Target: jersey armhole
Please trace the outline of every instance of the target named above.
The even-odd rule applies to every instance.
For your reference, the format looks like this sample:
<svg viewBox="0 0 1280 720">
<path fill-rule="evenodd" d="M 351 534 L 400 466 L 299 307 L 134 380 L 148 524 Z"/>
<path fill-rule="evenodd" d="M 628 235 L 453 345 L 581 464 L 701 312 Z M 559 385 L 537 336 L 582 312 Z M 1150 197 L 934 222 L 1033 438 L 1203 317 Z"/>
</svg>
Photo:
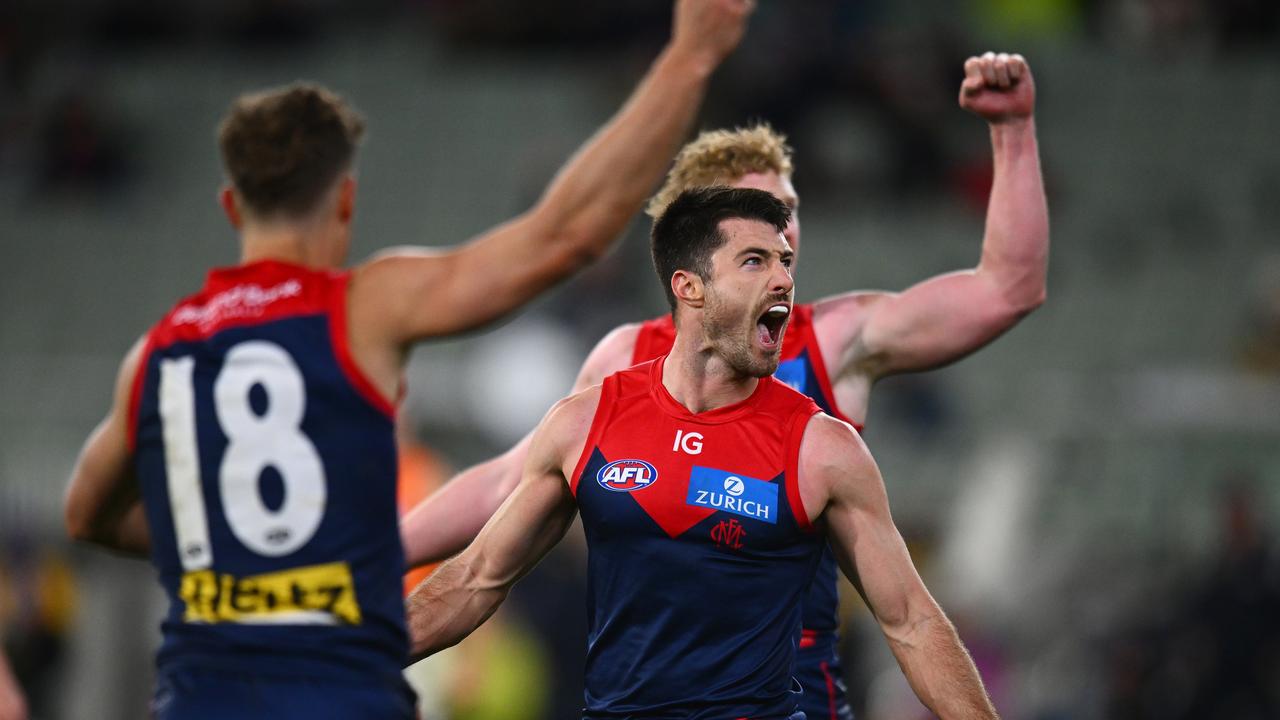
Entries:
<svg viewBox="0 0 1280 720">
<path fill-rule="evenodd" d="M 799 460 L 801 446 L 806 428 L 812 418 L 822 411 L 810 404 L 794 413 L 790 422 L 787 435 L 787 446 L 786 489 L 789 504 L 798 526 L 806 533 L 811 533 L 815 530 L 809 519 L 800 493 Z"/>
<path fill-rule="evenodd" d="M 344 375 L 358 393 L 374 408 L 394 420 L 396 416 L 396 404 L 387 398 L 382 393 L 357 365 L 350 351 L 347 317 L 347 292 L 351 273 L 341 273 L 333 278 L 330 287 L 329 310 L 328 314 L 330 341 L 338 364 Z"/>
<path fill-rule="evenodd" d="M 619 379 L 616 374 L 605 378 L 601 385 L 601 390 L 597 408 L 595 413 L 581 454 L 570 479 L 570 490 L 576 499 L 579 481 L 596 448 L 611 415 Z"/>
<path fill-rule="evenodd" d="M 823 357 L 822 349 L 814 323 L 814 310 L 812 305 L 797 306 L 798 311 L 806 313 L 806 325 L 808 329 L 808 344 L 812 349 L 810 359 L 820 391 L 829 402 L 834 416 L 838 419 L 848 423 L 861 433 L 862 425 L 854 422 L 846 416 L 841 408 L 835 395 L 832 381 Z"/>
<path fill-rule="evenodd" d="M 154 344 L 154 329 L 148 331 L 141 354 L 131 382 L 127 415 L 126 443 L 129 454 L 135 453 L 137 443 L 138 421 L 142 393 Z"/>
</svg>

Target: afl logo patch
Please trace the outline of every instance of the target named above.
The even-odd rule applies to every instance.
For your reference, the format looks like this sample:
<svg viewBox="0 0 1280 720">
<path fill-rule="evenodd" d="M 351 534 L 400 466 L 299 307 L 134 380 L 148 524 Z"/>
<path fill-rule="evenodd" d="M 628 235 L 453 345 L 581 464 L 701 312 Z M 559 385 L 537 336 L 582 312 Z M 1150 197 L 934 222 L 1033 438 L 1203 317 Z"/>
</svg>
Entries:
<svg viewBox="0 0 1280 720">
<path fill-rule="evenodd" d="M 614 492 L 630 492 L 647 487 L 657 480 L 657 472 L 653 465 L 643 460 L 631 459 L 613 461 L 601 468 L 597 475 L 597 480 L 601 487 Z"/>
</svg>

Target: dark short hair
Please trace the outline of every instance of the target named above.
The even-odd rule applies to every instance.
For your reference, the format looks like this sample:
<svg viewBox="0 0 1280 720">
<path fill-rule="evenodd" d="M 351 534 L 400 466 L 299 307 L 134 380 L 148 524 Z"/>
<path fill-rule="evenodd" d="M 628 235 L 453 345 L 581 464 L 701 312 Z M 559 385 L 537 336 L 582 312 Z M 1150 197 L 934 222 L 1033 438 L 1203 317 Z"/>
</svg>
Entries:
<svg viewBox="0 0 1280 720">
<path fill-rule="evenodd" d="M 351 165 L 364 128 L 362 117 L 338 95 L 316 84 L 299 82 L 287 86 L 239 96 L 218 128 L 218 140 L 224 166 L 232 183 L 250 211 L 259 216 L 303 216 L 315 208 L 322 196 Z"/>
<path fill-rule="evenodd" d="M 791 219 L 791 209 L 773 194 L 760 190 L 714 186 L 689 189 L 679 194 L 655 221 L 651 233 L 651 248 L 654 266 L 673 312 L 677 305 L 671 286 L 671 277 L 678 269 L 694 272 L 704 280 L 710 280 L 710 257 L 727 240 L 718 227 L 722 221 L 735 218 L 760 221 L 771 225 L 781 234 Z"/>
</svg>

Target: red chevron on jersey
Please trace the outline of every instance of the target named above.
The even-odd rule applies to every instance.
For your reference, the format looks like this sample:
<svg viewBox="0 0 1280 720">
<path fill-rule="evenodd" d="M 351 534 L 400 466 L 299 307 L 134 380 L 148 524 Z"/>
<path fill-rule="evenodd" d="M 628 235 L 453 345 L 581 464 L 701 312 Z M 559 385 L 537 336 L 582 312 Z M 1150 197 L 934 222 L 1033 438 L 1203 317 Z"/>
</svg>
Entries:
<svg viewBox="0 0 1280 720">
<path fill-rule="evenodd" d="M 789 476 L 788 495 L 798 497 L 794 473 L 786 473 L 788 434 L 779 430 L 779 414 L 786 423 L 792 414 L 805 419 L 818 409 L 811 400 L 772 378 L 761 379 L 752 395 L 739 403 L 701 413 L 691 413 L 671 396 L 661 382 L 661 359 L 609 377 L 586 447 L 571 484 L 576 493 L 583 480 L 582 474 L 594 449 L 608 462 L 587 480 L 614 492 L 622 490 L 672 539 L 726 507 L 732 512 L 734 495 L 728 495 L 729 501 L 714 505 L 715 499 L 699 503 L 697 495 L 691 495 L 690 484 L 700 468 L 723 469 L 728 476 L 767 479 Z M 621 473 L 611 471 L 625 465 L 648 465 L 654 479 L 640 486 L 618 487 Z M 797 523 L 806 528 L 809 522 L 801 509 Z"/>
</svg>

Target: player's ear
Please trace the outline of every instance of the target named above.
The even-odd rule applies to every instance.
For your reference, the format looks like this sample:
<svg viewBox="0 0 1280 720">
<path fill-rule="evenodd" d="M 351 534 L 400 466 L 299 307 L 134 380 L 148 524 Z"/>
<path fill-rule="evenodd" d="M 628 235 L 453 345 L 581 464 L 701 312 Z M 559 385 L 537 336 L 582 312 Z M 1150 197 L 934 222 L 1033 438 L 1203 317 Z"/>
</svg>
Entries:
<svg viewBox="0 0 1280 720">
<path fill-rule="evenodd" d="M 339 186 L 337 202 L 338 219 L 345 224 L 350 223 L 354 215 L 355 198 L 356 190 L 356 182 L 353 176 L 349 174 L 344 177 Z"/>
<path fill-rule="evenodd" d="M 671 280 L 671 287 L 674 295 L 679 303 L 692 307 L 699 308 L 703 307 L 705 300 L 705 286 L 701 277 L 696 273 L 684 270 L 678 270 L 673 273 Z"/>
<path fill-rule="evenodd" d="M 233 227 L 238 230 L 241 228 L 243 220 L 234 188 L 229 184 L 223 186 L 219 194 L 219 203 L 230 222 Z"/>
</svg>

